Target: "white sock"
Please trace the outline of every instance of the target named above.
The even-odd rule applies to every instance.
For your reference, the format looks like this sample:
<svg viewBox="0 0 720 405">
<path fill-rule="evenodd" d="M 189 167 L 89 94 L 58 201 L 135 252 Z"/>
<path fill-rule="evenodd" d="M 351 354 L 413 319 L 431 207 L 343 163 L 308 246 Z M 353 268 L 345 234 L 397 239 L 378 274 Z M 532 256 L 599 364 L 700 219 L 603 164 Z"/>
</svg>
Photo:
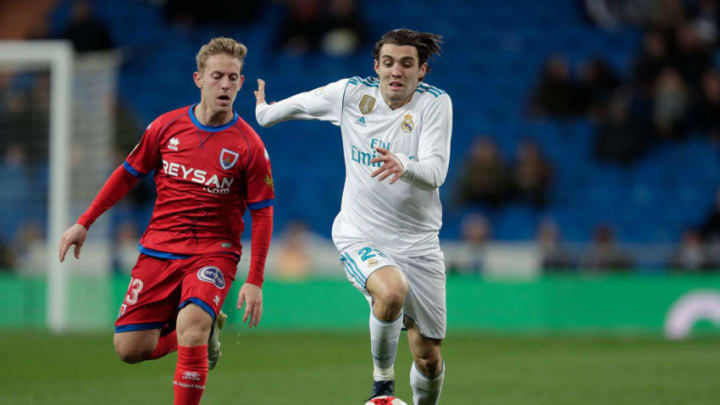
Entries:
<svg viewBox="0 0 720 405">
<path fill-rule="evenodd" d="M 369 325 L 370 330 L 371 350 L 374 365 L 373 374 L 374 380 L 394 380 L 394 365 L 396 357 L 399 338 L 403 322 L 402 320 L 403 316 L 402 312 L 396 320 L 387 322 L 378 320 L 371 311 Z"/>
<path fill-rule="evenodd" d="M 442 388 L 445 370 L 445 365 L 443 362 L 443 368 L 440 374 L 434 378 L 431 379 L 422 374 L 416 367 L 415 363 L 413 361 L 410 374 L 410 383 L 413 393 L 413 397 L 414 405 L 436 405 L 438 402 Z"/>
</svg>

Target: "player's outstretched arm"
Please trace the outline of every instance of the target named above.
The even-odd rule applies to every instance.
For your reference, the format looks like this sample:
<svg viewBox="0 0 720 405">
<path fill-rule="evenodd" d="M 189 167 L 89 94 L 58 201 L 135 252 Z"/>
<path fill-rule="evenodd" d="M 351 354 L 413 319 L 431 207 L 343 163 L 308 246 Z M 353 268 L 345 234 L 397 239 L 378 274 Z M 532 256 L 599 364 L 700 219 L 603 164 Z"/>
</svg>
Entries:
<svg viewBox="0 0 720 405">
<path fill-rule="evenodd" d="M 59 245 L 59 260 L 62 264 L 64 260 L 67 252 L 72 245 L 75 245 L 74 252 L 74 256 L 79 259 L 81 249 L 86 239 L 88 230 L 82 224 L 75 224 L 66 230 L 61 237 Z"/>
<path fill-rule="evenodd" d="M 250 283 L 245 283 L 240 290 L 238 297 L 237 308 L 240 310 L 245 303 L 245 310 L 242 322 L 249 321 L 248 325 L 250 328 L 257 327 L 262 316 L 263 308 L 262 288 Z"/>
</svg>

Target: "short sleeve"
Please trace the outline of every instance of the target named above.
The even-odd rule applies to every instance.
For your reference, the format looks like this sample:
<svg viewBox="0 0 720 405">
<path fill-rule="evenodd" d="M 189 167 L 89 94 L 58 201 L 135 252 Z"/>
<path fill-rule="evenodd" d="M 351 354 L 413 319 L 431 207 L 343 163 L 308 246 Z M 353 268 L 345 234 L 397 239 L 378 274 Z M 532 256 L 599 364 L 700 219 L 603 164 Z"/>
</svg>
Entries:
<svg viewBox="0 0 720 405">
<path fill-rule="evenodd" d="M 158 145 L 158 139 L 160 128 L 159 119 L 155 119 L 145 130 L 139 142 L 130 153 L 123 164 L 124 168 L 136 177 L 142 177 L 159 166 L 161 160 Z"/>
</svg>

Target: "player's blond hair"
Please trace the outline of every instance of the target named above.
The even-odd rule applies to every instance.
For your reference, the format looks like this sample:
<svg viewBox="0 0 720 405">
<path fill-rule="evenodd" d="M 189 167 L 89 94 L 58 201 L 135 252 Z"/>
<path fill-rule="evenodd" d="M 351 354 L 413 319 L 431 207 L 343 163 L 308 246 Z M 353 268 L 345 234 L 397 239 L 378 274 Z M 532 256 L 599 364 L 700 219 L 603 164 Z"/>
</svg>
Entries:
<svg viewBox="0 0 720 405">
<path fill-rule="evenodd" d="M 217 37 L 201 47 L 196 56 L 197 69 L 201 74 L 205 67 L 207 59 L 211 56 L 219 54 L 225 54 L 240 60 L 241 64 L 241 70 L 244 63 L 244 59 L 247 53 L 247 47 L 231 38 L 223 37 Z"/>
</svg>

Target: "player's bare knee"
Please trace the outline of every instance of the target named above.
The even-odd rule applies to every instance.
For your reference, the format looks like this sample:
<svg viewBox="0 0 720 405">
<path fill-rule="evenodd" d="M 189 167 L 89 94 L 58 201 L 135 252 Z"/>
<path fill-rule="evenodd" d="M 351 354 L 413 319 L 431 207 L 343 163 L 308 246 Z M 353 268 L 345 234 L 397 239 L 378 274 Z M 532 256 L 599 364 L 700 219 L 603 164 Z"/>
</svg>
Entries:
<svg viewBox="0 0 720 405">
<path fill-rule="evenodd" d="M 438 355 L 432 355 L 424 357 L 418 357 L 414 359 L 415 364 L 417 369 L 424 375 L 429 378 L 433 378 L 439 375 L 442 371 L 443 366 L 442 363 L 442 358 Z"/>
<path fill-rule="evenodd" d="M 151 352 L 147 347 L 135 346 L 130 342 L 119 339 L 114 339 L 114 346 L 116 354 L 121 361 L 131 364 L 142 362 L 148 358 Z"/>
</svg>

